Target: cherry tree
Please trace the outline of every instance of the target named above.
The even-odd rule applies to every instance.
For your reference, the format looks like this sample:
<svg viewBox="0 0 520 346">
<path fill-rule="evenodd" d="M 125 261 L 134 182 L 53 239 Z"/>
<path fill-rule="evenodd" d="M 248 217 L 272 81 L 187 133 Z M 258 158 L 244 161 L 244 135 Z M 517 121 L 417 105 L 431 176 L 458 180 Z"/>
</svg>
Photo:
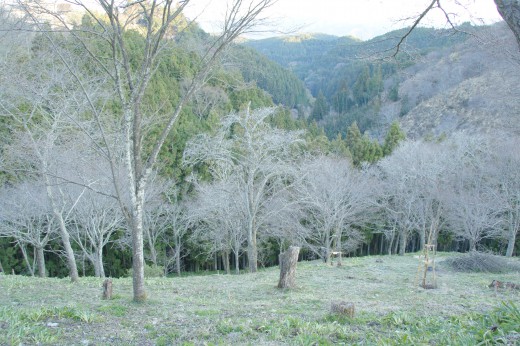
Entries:
<svg viewBox="0 0 520 346">
<path fill-rule="evenodd" d="M 113 241 L 112 235 L 123 226 L 123 218 L 120 211 L 111 198 L 96 193 L 88 190 L 83 196 L 80 202 L 72 212 L 71 221 L 73 225 L 73 230 L 71 234 L 72 239 L 78 246 L 83 254 L 92 264 L 96 277 L 105 278 L 105 272 L 103 262 L 103 248 Z"/>
<path fill-rule="evenodd" d="M 37 181 L 28 181 L 11 187 L 5 187 L 0 190 L 0 236 L 12 238 L 21 250 L 29 272 L 34 276 L 34 266 L 32 265 L 27 252 L 27 245 L 33 247 L 35 255 L 34 257 L 38 271 L 39 277 L 46 277 L 45 261 L 44 252 L 47 245 L 59 235 L 56 232 L 57 225 L 55 221 L 46 195 L 44 183 Z"/>
<path fill-rule="evenodd" d="M 482 239 L 499 237 L 501 229 L 501 221 L 500 216 L 503 212 L 503 207 L 500 201 L 500 195 L 494 183 L 490 169 L 493 165 L 491 139 L 482 135 L 476 135 L 470 136 L 458 133 L 452 136 L 446 144 L 452 157 L 452 164 L 448 173 L 448 190 L 445 197 L 447 208 L 446 218 L 454 233 L 460 238 L 468 241 L 470 250 L 476 250 L 478 244 Z"/>
<path fill-rule="evenodd" d="M 276 108 L 264 108 L 251 111 L 249 107 L 243 111 L 230 114 L 222 119 L 221 125 L 215 135 L 201 134 L 188 143 L 184 155 L 185 164 L 192 165 L 202 162 L 208 163 L 215 179 L 221 179 L 232 174 L 237 184 L 237 197 L 245 209 L 242 220 L 247 236 L 247 250 L 250 272 L 257 272 L 258 251 L 257 242 L 259 230 L 264 230 L 271 215 L 267 211 L 267 207 L 273 197 L 287 189 L 294 180 L 295 174 L 294 146 L 302 141 L 300 137 L 300 132 L 283 130 L 272 128 L 267 121 L 275 112 Z"/>
<path fill-rule="evenodd" d="M 444 220 L 443 216 L 445 208 L 443 201 L 446 188 L 445 178 L 447 170 L 451 165 L 446 148 L 436 143 L 410 140 L 402 143 L 390 156 L 383 159 L 378 165 L 381 172 L 382 189 L 381 200 L 391 224 L 396 225 L 399 236 L 399 253 L 404 254 L 408 238 L 414 231 L 419 234 L 421 249 L 427 240 L 435 245 L 438 234 L 442 227 Z"/>
<path fill-rule="evenodd" d="M 196 190 L 197 196 L 190 204 L 190 219 L 194 222 L 195 231 L 194 236 L 210 245 L 209 248 L 212 253 L 220 252 L 226 273 L 230 273 L 230 268 L 229 257 L 232 252 L 234 256 L 235 270 L 237 275 L 240 271 L 239 264 L 239 259 L 247 239 L 245 219 L 246 206 L 241 198 L 241 189 L 235 176 L 231 175 L 225 179 L 220 180 L 210 183 L 202 183 L 196 184 Z"/>
<path fill-rule="evenodd" d="M 309 160 L 301 166 L 301 173 L 304 177 L 299 185 L 295 186 L 297 199 L 303 208 L 304 218 L 302 222 L 308 229 L 308 246 L 329 264 L 332 251 L 340 251 L 350 252 L 354 250 L 363 242 L 363 237 L 358 228 L 370 222 L 376 209 L 373 191 L 368 172 L 363 170 L 359 171 L 353 167 L 349 160 L 329 157 L 322 156 Z"/>
<path fill-rule="evenodd" d="M 505 136 L 503 140 L 498 140 L 494 147 L 495 152 L 493 156 L 496 164 L 492 165 L 495 182 L 503 210 L 502 216 L 504 228 L 504 237 L 507 241 L 507 245 L 506 256 L 511 257 L 513 254 L 517 236 L 520 229 L 520 170 L 518 169 L 520 166 L 520 142 L 517 137 Z"/>
</svg>

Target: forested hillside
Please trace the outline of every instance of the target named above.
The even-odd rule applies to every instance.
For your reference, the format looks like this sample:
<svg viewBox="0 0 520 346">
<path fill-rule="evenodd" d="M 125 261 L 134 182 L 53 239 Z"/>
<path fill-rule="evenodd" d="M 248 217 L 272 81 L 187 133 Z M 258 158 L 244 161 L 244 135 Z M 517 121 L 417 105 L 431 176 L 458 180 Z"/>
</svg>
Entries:
<svg viewBox="0 0 520 346">
<path fill-rule="evenodd" d="M 518 108 L 516 90 L 512 85 L 518 76 L 517 62 L 510 52 L 515 50 L 514 38 L 503 23 L 488 27 L 462 26 L 455 31 L 420 28 L 416 30 L 406 39 L 395 57 L 397 43 L 404 34 L 405 30 L 398 30 L 364 42 L 352 38 L 317 35 L 305 35 L 252 41 L 245 43 L 291 70 L 303 80 L 315 98 L 314 106 L 307 116 L 319 123 L 331 139 L 338 133 L 346 134 L 348 128 L 355 120 L 362 133 L 368 130 L 372 137 L 381 139 L 391 122 L 398 120 L 410 137 L 437 136 L 464 129 L 475 131 L 492 128 L 518 131 L 516 119 L 509 116 L 508 110 Z M 499 105 L 494 101 L 498 99 L 506 101 Z"/>
</svg>

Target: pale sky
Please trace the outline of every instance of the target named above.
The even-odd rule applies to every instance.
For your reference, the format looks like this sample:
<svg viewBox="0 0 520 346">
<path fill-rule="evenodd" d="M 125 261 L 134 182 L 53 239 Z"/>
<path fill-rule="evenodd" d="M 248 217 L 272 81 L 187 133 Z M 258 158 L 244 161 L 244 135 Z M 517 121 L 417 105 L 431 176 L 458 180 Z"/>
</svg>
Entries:
<svg viewBox="0 0 520 346">
<path fill-rule="evenodd" d="M 266 14 L 275 24 L 271 33 L 262 34 L 263 37 L 276 35 L 275 31 L 288 31 L 294 28 L 300 28 L 299 32 L 325 33 L 340 36 L 351 35 L 363 39 L 367 39 L 411 24 L 411 22 L 402 20 L 416 15 L 425 9 L 432 0 L 280 0 Z M 449 13 L 453 13 L 452 22 L 459 23 L 469 21 L 475 24 L 490 24 L 501 19 L 497 11 L 493 0 L 443 0 L 441 3 Z M 185 13 L 191 19 L 198 17 L 198 21 L 202 28 L 209 32 L 218 32 L 218 24 L 225 12 L 226 5 L 229 0 L 196 0 L 191 3 Z M 446 21 L 442 12 L 435 10 L 426 17 L 423 25 L 439 27 L 445 27 Z"/>
</svg>

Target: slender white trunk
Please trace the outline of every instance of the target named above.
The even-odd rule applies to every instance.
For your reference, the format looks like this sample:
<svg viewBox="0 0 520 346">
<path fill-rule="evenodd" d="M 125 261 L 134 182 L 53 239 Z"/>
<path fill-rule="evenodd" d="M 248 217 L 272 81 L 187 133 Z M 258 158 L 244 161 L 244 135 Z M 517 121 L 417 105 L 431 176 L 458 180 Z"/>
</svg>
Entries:
<svg viewBox="0 0 520 346">
<path fill-rule="evenodd" d="M 144 254 L 143 247 L 144 249 L 143 234 L 143 202 L 142 198 L 138 198 L 137 202 L 133 206 L 131 229 L 132 235 L 132 257 L 133 261 L 132 265 L 133 269 L 133 285 L 134 301 L 140 302 L 146 300 L 146 296 L 144 274 Z"/>
<path fill-rule="evenodd" d="M 257 272 L 257 237 L 256 230 L 254 226 L 254 221 L 252 220 L 251 219 L 248 228 L 248 259 L 250 272 L 253 273 Z"/>
<path fill-rule="evenodd" d="M 54 199 L 52 190 L 50 186 L 50 182 L 47 177 L 46 181 L 47 187 L 47 195 L 51 203 L 53 213 L 58 223 L 59 228 L 60 236 L 64 249 L 69 270 L 69 275 L 72 282 L 76 282 L 79 280 L 79 276 L 77 268 L 76 261 L 73 249 L 71 245 L 70 239 L 70 235 L 67 229 L 65 221 L 62 213 L 57 206 Z"/>
<path fill-rule="evenodd" d="M 506 257 L 512 257 L 513 254 L 516 241 L 517 227 L 517 222 L 515 222 L 514 218 L 514 214 L 510 212 L 509 215 L 509 229 L 508 240 L 508 244 L 506 252 Z"/>
<path fill-rule="evenodd" d="M 103 263 L 102 247 L 100 244 L 96 250 L 96 261 L 98 269 L 98 273 L 97 276 L 101 278 L 105 278 L 105 273 Z"/>
<path fill-rule="evenodd" d="M 399 255 L 402 256 L 405 254 L 407 242 L 407 235 L 405 230 L 402 230 L 402 231 L 399 237 Z"/>
<path fill-rule="evenodd" d="M 157 252 L 154 245 L 149 229 L 146 229 L 146 233 L 147 241 L 150 253 L 150 261 L 154 264 L 152 265 L 157 266 L 158 265 L 157 260 Z"/>
<path fill-rule="evenodd" d="M 38 271 L 38 276 L 41 277 L 46 277 L 46 271 L 45 264 L 44 251 L 43 247 L 39 246 L 35 248 L 36 259 Z"/>
<path fill-rule="evenodd" d="M 19 244 L 20 249 L 21 249 L 24 260 L 29 271 L 30 275 L 34 277 L 34 270 L 29 261 L 27 253 L 26 246 Z"/>
</svg>

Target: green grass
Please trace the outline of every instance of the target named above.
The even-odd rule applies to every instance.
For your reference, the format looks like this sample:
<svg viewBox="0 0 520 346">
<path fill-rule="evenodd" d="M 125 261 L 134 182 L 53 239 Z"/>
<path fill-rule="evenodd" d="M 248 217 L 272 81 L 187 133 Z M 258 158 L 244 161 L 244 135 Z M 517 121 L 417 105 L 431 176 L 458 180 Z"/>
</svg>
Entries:
<svg viewBox="0 0 520 346">
<path fill-rule="evenodd" d="M 467 345 L 520 344 L 520 292 L 513 290 L 494 290 L 487 287 L 494 280 L 519 282 L 518 273 L 459 273 L 442 264 L 442 260 L 452 255 L 438 254 L 437 290 L 424 290 L 414 285 L 419 263 L 416 255 L 382 257 L 383 263 L 377 263 L 375 257 L 345 259 L 342 267 L 329 267 L 319 261 L 298 263 L 297 288 L 293 290 L 277 290 L 278 273 L 277 267 L 254 274 L 190 276 L 178 278 L 150 278 L 146 280 L 149 299 L 144 303 L 132 303 L 132 279 L 113 279 L 114 300 L 101 300 L 102 280 L 97 278 L 82 278 L 78 284 L 71 284 L 67 279 L 35 278 L 8 275 L 0 277 L 0 340 L 0 344 L 100 344 L 133 345 L 149 344 L 164 345 L 246 345 L 250 344 L 329 345 Z M 353 318 L 330 313 L 331 301 L 346 300 L 355 304 L 356 312 Z"/>
</svg>

